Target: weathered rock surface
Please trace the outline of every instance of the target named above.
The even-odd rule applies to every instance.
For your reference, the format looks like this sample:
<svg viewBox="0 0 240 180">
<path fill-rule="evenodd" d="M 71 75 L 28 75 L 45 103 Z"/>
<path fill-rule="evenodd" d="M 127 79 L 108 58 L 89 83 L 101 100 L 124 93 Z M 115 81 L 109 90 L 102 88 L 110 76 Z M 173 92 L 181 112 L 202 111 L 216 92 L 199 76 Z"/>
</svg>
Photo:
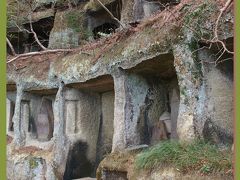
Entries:
<svg viewBox="0 0 240 180">
<path fill-rule="evenodd" d="M 95 173 L 99 163 L 108 153 L 123 152 L 127 149 L 145 144 L 150 145 L 154 136 L 159 137 L 162 133 L 165 138 L 178 139 L 182 141 L 191 141 L 198 137 L 202 137 L 218 144 L 232 143 L 233 139 L 232 89 L 233 85 L 233 65 L 232 60 L 214 65 L 217 46 L 210 49 L 202 49 L 202 43 L 194 40 L 198 37 L 181 23 L 193 18 L 186 8 L 192 8 L 193 14 L 202 8 L 208 18 L 203 20 L 200 13 L 198 24 L 208 30 L 206 34 L 211 34 L 216 17 L 222 4 L 213 0 L 207 5 L 200 1 L 193 4 L 188 0 L 171 7 L 178 19 L 173 18 L 169 13 L 154 3 L 137 0 L 111 1 L 103 2 L 109 9 L 122 23 L 123 27 L 117 22 L 111 19 L 108 13 L 91 1 L 85 2 L 66 2 L 42 0 L 38 0 L 33 17 L 34 26 L 43 37 L 43 31 L 48 33 L 43 40 L 49 48 L 67 48 L 81 46 L 70 52 L 51 53 L 24 58 L 20 58 L 7 65 L 7 83 L 8 113 L 7 120 L 9 137 L 13 137 L 13 141 L 9 141 L 8 148 L 8 179 L 45 179 L 49 180 L 62 179 L 76 179 L 86 177 L 95 177 Z M 133 162 L 132 156 L 125 155 L 122 162 L 111 165 L 100 167 L 104 179 L 128 178 L 132 167 L 127 169 L 128 162 Z M 219 33 L 219 38 L 227 42 L 227 47 L 231 49 L 233 45 L 233 15 L 230 7 L 219 26 L 224 34 Z M 181 177 L 171 170 L 162 171 L 149 174 L 138 174 L 137 179 L 188 178 L 188 175 Z M 165 110 L 170 113 L 171 123 L 171 134 L 164 133 L 157 125 L 159 118 Z M 17 52 L 23 52 L 26 42 L 32 42 L 29 35 L 17 31 L 16 26 L 9 26 L 10 34 L 18 34 L 21 39 Z M 97 41 L 93 41 L 97 34 L 106 32 L 109 28 L 113 28 L 111 32 L 118 31 L 108 37 L 101 38 Z M 29 27 L 29 19 L 20 18 L 21 27 Z M 229 59 L 233 57 L 229 54 L 224 54 L 222 58 Z M 42 24 L 48 23 L 45 30 L 40 28 Z M 48 98 L 49 102 L 41 103 L 44 98 Z M 192 174 L 190 178 L 194 179 L 200 178 Z M 17 39 L 13 38 L 12 41 L 15 45 Z M 151 129 L 158 127 L 160 132 Z M 23 11 L 29 10 L 21 5 Z M 171 18 L 166 23 L 166 17 Z M 26 17 L 24 12 L 21 17 Z"/>
</svg>

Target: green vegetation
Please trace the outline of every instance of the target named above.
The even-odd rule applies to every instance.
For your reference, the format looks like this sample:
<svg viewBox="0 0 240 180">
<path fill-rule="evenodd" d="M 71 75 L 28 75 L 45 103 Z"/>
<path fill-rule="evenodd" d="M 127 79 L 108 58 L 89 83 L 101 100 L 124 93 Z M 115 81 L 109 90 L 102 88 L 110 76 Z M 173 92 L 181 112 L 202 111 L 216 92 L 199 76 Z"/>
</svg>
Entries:
<svg viewBox="0 0 240 180">
<path fill-rule="evenodd" d="M 81 24 L 80 24 L 83 18 L 83 14 L 76 11 L 70 11 L 66 14 L 68 26 L 72 28 L 77 32 L 80 32 L 81 30 Z"/>
<path fill-rule="evenodd" d="M 184 95 L 184 103 L 185 105 L 189 105 L 188 99 L 186 98 L 187 94 L 187 90 L 186 86 L 182 86 L 184 87 L 180 87 L 180 93 L 183 97 Z"/>
<path fill-rule="evenodd" d="M 225 150 L 221 150 L 215 145 L 209 143 L 202 140 L 197 140 L 189 144 L 181 143 L 174 141 L 166 141 L 159 144 L 137 155 L 135 162 L 135 167 L 138 169 L 151 169 L 158 168 L 162 166 L 167 167 L 174 167 L 183 173 L 195 171 L 204 174 L 208 174 L 216 172 L 225 173 L 230 170 L 231 170 L 232 166 L 232 153 L 230 149 Z"/>
<path fill-rule="evenodd" d="M 187 44 L 188 47 L 192 53 L 192 58 L 193 58 L 195 62 L 195 66 L 191 70 L 193 78 L 201 84 L 203 75 L 202 69 L 202 65 L 197 55 L 197 51 L 200 47 L 198 42 L 203 38 L 206 39 L 211 39 L 213 36 L 213 26 L 214 26 L 216 22 L 211 22 L 210 18 L 211 19 L 215 19 L 216 14 L 217 8 L 216 4 L 213 3 L 208 0 L 205 0 L 205 1 L 197 6 L 194 6 L 194 1 L 189 5 L 184 7 L 182 10 L 186 15 L 184 16 L 184 20 L 185 28 L 192 31 L 193 35 L 193 36 L 189 41 Z"/>
<path fill-rule="evenodd" d="M 80 34 L 80 35 L 83 39 L 88 40 L 86 39 L 92 35 L 92 32 L 89 31 L 89 30 L 84 27 L 84 23 L 85 19 L 84 14 L 83 12 L 75 11 L 71 10 L 73 11 L 69 11 L 66 15 L 68 28 L 69 27 L 70 27 L 75 31 Z"/>
<path fill-rule="evenodd" d="M 210 17 L 214 16 L 216 13 L 217 8 L 216 5 L 207 0 L 204 0 L 206 1 L 197 6 L 194 6 L 195 2 L 194 0 L 193 3 L 193 4 L 184 7 L 183 10 L 186 14 L 184 18 L 184 24 L 192 29 L 195 36 L 195 37 L 202 38 L 202 37 L 208 39 L 212 37 L 213 36 L 212 25 L 210 24 L 206 24 L 209 19 L 211 19 Z"/>
<path fill-rule="evenodd" d="M 200 48 L 198 42 L 195 40 L 197 39 L 191 38 L 190 42 L 186 45 L 188 45 L 188 47 L 192 53 L 192 58 L 193 58 L 195 63 L 195 67 L 191 70 L 193 71 L 191 71 L 193 76 L 195 80 L 199 80 L 203 77 L 202 66 L 201 61 L 198 57 L 197 52 L 199 51 L 196 51 Z"/>
<path fill-rule="evenodd" d="M 36 158 L 31 158 L 29 161 L 29 165 L 31 169 L 34 169 L 38 166 L 38 162 Z"/>
</svg>

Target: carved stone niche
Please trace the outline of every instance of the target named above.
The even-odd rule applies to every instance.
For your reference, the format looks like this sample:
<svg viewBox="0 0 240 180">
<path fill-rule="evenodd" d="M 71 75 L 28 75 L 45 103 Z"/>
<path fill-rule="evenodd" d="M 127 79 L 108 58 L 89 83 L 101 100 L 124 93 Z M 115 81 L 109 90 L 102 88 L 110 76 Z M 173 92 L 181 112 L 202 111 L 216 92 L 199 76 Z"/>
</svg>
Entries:
<svg viewBox="0 0 240 180">
<path fill-rule="evenodd" d="M 36 125 L 37 135 L 37 139 L 40 141 L 48 141 L 53 137 L 54 119 L 52 104 L 52 101 L 46 98 L 43 98 L 41 104 L 39 112 L 37 116 Z"/>
</svg>

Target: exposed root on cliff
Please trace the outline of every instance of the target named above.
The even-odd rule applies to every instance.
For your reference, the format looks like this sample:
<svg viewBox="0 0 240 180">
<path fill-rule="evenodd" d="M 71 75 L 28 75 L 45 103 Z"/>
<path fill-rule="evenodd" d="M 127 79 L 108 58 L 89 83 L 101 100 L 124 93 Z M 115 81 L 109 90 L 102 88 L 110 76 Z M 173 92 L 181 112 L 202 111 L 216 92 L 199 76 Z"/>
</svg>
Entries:
<svg viewBox="0 0 240 180">
<path fill-rule="evenodd" d="M 32 57 L 33 56 L 47 54 L 51 53 L 66 52 L 71 52 L 74 50 L 72 49 L 56 49 L 50 50 L 51 49 L 47 50 L 35 52 L 26 53 L 18 55 L 15 57 L 7 61 L 7 64 L 12 62 L 20 58 L 28 57 Z"/>
</svg>

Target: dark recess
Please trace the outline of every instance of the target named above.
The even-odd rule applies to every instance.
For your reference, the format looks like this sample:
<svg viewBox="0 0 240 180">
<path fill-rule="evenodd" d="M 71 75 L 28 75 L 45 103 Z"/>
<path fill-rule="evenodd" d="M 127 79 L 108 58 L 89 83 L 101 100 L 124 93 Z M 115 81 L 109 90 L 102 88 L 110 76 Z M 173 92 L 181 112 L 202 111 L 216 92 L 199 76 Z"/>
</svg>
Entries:
<svg viewBox="0 0 240 180">
<path fill-rule="evenodd" d="M 75 143 L 73 147 L 70 151 L 68 155 L 68 159 L 65 172 L 64 175 L 64 180 L 69 180 L 86 177 L 92 177 L 93 173 L 94 167 L 91 163 L 87 158 L 87 154 L 88 146 L 86 142 L 79 141 Z"/>
<path fill-rule="evenodd" d="M 54 21 L 54 17 L 48 17 L 50 18 L 45 18 L 40 20 L 36 22 L 33 22 L 32 24 L 34 32 L 36 33 L 41 43 L 47 48 L 48 46 L 50 33 L 53 27 Z M 26 44 L 25 45 L 25 51 L 33 52 L 34 51 L 40 51 L 41 49 L 39 45 L 36 42 L 34 38 L 34 36 L 31 32 L 31 34 L 29 34 L 29 37 Z M 30 30 L 30 24 L 25 24 L 24 27 L 29 30 Z M 27 48 L 29 49 L 26 49 Z"/>
<path fill-rule="evenodd" d="M 98 33 L 100 32 L 101 33 L 108 34 L 115 33 L 115 31 L 118 27 L 118 26 L 112 23 L 105 23 L 93 29 L 94 39 L 97 39 L 101 37 Z"/>
</svg>

